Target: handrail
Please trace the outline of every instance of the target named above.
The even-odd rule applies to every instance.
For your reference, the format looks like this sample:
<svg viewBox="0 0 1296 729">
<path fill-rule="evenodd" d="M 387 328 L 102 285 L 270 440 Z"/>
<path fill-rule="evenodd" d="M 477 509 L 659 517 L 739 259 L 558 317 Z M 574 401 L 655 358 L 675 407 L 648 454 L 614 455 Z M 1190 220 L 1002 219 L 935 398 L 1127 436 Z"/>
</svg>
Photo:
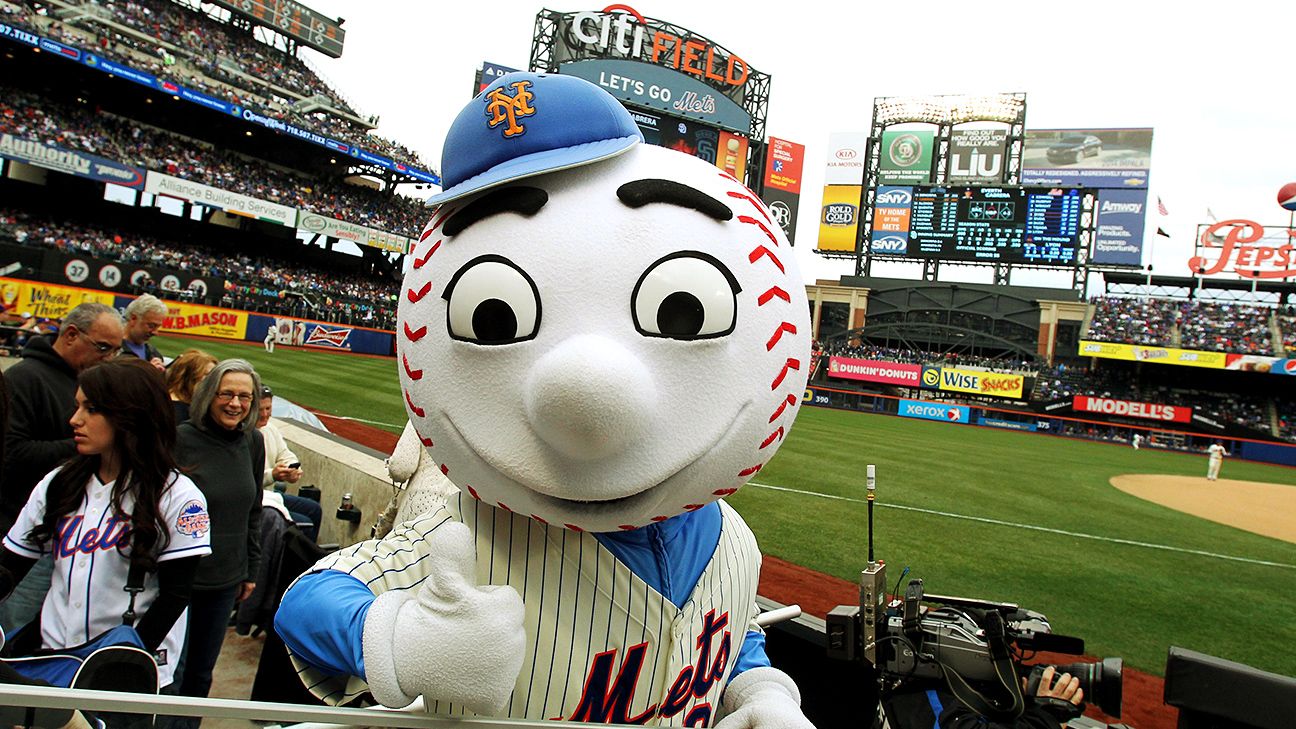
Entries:
<svg viewBox="0 0 1296 729">
<path fill-rule="evenodd" d="M 137 714 L 155 714 L 298 724 L 312 722 L 351 727 L 383 726 L 404 729 L 445 729 L 451 727 L 470 729 L 537 729 L 541 727 L 605 727 L 610 725 L 579 722 L 538 721 L 503 718 L 461 718 L 383 709 L 361 709 L 241 700 L 126 693 L 53 687 L 0 684 L 0 706 L 19 710 L 20 714 L 0 707 L 0 722 L 8 726 L 23 726 L 25 708 L 70 709 Z"/>
</svg>

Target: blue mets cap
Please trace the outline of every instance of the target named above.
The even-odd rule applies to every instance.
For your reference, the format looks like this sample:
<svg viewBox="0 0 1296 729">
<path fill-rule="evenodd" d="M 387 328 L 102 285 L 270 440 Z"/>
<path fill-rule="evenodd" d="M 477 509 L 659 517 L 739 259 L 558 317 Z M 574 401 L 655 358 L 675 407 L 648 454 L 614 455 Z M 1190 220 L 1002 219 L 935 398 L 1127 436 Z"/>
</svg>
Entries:
<svg viewBox="0 0 1296 729">
<path fill-rule="evenodd" d="M 442 158 L 443 192 L 429 198 L 427 205 L 438 205 L 483 190 L 523 178 L 597 162 L 621 154 L 644 139 L 628 111 L 610 95 L 591 82 L 568 75 L 515 72 L 499 77 L 477 96 L 458 114 L 446 137 Z"/>
</svg>

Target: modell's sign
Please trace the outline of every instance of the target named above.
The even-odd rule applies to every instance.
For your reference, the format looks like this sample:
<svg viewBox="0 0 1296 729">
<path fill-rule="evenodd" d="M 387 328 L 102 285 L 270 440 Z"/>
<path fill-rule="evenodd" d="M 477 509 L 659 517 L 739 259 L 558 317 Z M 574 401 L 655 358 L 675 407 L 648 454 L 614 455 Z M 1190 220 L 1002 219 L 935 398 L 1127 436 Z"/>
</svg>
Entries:
<svg viewBox="0 0 1296 729">
<path fill-rule="evenodd" d="M 573 60 L 577 57 L 623 58 L 664 66 L 720 86 L 741 87 L 746 83 L 751 71 L 744 60 L 699 35 L 665 22 L 646 17 L 626 4 L 609 5 L 604 10 L 571 13 L 560 16 L 558 41 L 572 57 L 557 59 L 561 61 Z"/>
<path fill-rule="evenodd" d="M 1189 259 L 1188 267 L 1195 274 L 1207 276 L 1228 272 L 1245 278 L 1258 279 L 1276 279 L 1296 277 L 1296 230 L 1273 227 L 1268 229 L 1253 221 L 1234 219 L 1218 222 L 1206 228 L 1201 235 L 1198 254 Z"/>
<path fill-rule="evenodd" d="M 1187 423 L 1191 421 L 1192 408 L 1086 396 L 1075 396 L 1073 406 L 1074 411 L 1096 413 L 1169 422 Z"/>
</svg>

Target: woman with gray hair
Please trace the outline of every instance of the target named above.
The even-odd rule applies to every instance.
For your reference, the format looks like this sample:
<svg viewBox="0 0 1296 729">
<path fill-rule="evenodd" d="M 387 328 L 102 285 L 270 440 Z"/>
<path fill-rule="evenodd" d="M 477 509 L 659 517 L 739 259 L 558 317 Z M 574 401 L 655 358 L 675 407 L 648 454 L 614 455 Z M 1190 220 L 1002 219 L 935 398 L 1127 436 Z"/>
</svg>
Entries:
<svg viewBox="0 0 1296 729">
<path fill-rule="evenodd" d="M 189 614 L 189 628 L 184 655 L 180 659 L 178 679 L 180 695 L 207 697 L 211 684 L 212 672 L 220 652 L 233 606 L 251 594 L 260 559 L 261 479 L 264 460 L 264 443 L 256 425 L 261 381 L 253 366 L 244 359 L 230 359 L 219 362 L 194 390 L 189 419 L 178 428 L 176 461 L 205 495 L 210 516 L 212 555 L 202 560 L 195 575 Z M 172 725 L 197 727 L 199 718 L 173 720 Z"/>
</svg>

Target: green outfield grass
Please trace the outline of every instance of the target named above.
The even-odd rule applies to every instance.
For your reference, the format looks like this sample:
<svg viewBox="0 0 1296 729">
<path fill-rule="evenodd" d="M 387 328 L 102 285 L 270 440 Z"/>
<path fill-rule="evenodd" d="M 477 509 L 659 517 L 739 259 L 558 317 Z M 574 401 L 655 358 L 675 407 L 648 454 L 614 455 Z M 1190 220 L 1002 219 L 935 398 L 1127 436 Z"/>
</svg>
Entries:
<svg viewBox="0 0 1296 729">
<path fill-rule="evenodd" d="M 754 478 L 754 483 L 791 491 L 748 486 L 728 499 L 754 529 L 764 552 L 854 582 L 866 561 L 865 464 L 878 465 L 875 549 L 888 564 L 892 584 L 906 565 L 930 592 L 1013 602 L 1046 613 L 1057 632 L 1084 638 L 1091 655 L 1123 656 L 1131 666 L 1160 675 L 1169 645 L 1178 645 L 1291 676 L 1296 669 L 1296 545 L 1189 516 L 1122 493 L 1107 483 L 1112 476 L 1127 473 L 1205 475 L 1205 455 L 1190 455 L 1008 431 L 806 407 L 776 457 Z M 270 356 L 259 346 L 157 337 L 158 348 L 170 356 L 194 344 L 220 357 L 245 356 L 280 394 L 302 405 L 391 426 L 397 433 L 405 419 L 393 360 L 282 348 Z M 1296 486 L 1296 470 L 1227 459 L 1222 477 Z"/>
</svg>

